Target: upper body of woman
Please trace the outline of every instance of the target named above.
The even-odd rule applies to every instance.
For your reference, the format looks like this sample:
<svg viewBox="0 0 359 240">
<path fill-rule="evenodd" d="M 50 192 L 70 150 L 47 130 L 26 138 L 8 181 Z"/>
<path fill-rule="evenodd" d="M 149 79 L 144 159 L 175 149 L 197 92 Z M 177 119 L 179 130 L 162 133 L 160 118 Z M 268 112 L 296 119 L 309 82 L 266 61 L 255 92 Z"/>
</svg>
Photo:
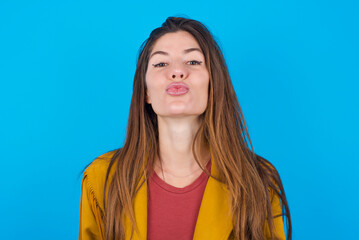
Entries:
<svg viewBox="0 0 359 240">
<path fill-rule="evenodd" d="M 223 56 L 218 46 L 205 26 L 196 20 L 172 17 L 152 32 L 141 48 L 134 80 L 126 140 L 123 147 L 103 155 L 94 161 L 85 171 L 82 184 L 79 239 L 234 239 L 243 240 L 284 239 L 283 215 L 288 221 L 287 239 L 291 239 L 291 226 L 288 206 L 279 174 L 268 161 L 255 154 L 251 145 L 243 116 L 234 91 Z"/>
</svg>

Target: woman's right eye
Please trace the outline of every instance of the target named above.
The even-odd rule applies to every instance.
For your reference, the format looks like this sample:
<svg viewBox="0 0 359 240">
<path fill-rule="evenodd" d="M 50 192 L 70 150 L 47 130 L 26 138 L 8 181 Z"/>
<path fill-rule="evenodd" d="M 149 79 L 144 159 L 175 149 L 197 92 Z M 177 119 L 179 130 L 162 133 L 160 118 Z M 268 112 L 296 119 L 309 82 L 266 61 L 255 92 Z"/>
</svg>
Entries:
<svg viewBox="0 0 359 240">
<path fill-rule="evenodd" d="M 155 68 L 162 67 L 166 66 L 167 64 L 163 62 L 159 62 L 161 63 L 153 64 L 152 64 Z"/>
</svg>

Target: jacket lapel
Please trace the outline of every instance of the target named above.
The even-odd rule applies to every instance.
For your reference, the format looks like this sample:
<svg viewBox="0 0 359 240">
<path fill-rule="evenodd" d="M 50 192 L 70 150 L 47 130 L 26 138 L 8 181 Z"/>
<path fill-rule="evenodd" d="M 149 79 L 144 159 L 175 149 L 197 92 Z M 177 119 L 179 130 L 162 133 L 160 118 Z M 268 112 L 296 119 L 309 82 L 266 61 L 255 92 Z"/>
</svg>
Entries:
<svg viewBox="0 0 359 240">
<path fill-rule="evenodd" d="M 232 219 L 229 207 L 229 193 L 224 184 L 210 177 L 207 183 L 204 194 L 201 204 L 198 216 L 193 239 L 196 240 L 204 239 L 209 240 L 213 240 L 228 239 L 233 227 Z M 211 174 L 216 177 L 218 177 L 217 169 L 214 163 L 212 162 L 211 170 Z"/>
<path fill-rule="evenodd" d="M 229 207 L 229 194 L 224 184 L 210 177 L 207 183 L 202 200 L 198 216 L 193 239 L 196 240 L 203 240 L 201 239 L 211 240 L 228 239 L 233 227 L 232 219 Z M 133 240 L 142 240 L 147 239 L 147 182 L 144 183 L 139 190 L 134 200 L 134 206 L 135 218 L 139 232 L 140 233 L 133 232 Z M 127 217 L 125 221 L 126 231 L 126 240 L 130 239 L 131 235 L 132 225 Z M 218 176 L 217 168 L 212 161 L 211 174 L 216 177 Z"/>
<path fill-rule="evenodd" d="M 135 230 L 131 239 L 132 224 L 128 218 L 129 217 L 126 217 L 125 222 L 125 232 L 126 240 L 143 240 L 147 239 L 147 182 L 145 181 L 139 190 L 134 200 L 134 207 L 135 219 L 137 226 L 138 230 L 138 234 Z"/>
</svg>

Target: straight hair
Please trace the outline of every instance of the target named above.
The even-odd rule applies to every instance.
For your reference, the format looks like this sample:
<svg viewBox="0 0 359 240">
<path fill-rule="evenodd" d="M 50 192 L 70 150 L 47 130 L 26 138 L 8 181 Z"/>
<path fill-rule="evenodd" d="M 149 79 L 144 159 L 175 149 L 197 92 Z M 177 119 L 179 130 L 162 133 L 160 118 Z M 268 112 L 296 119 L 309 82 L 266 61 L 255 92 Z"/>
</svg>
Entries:
<svg viewBox="0 0 359 240">
<path fill-rule="evenodd" d="M 272 216 L 271 197 L 276 195 L 281 199 L 282 211 L 281 216 L 285 217 L 287 229 L 287 239 L 291 240 L 291 221 L 289 209 L 283 186 L 279 175 L 274 166 L 265 159 L 255 154 L 251 142 L 241 109 L 234 90 L 223 55 L 218 45 L 207 28 L 200 22 L 190 19 L 174 17 L 169 17 L 160 27 L 153 30 L 147 40 L 141 45 L 133 85 L 133 92 L 129 114 L 126 138 L 123 147 L 117 150 L 111 160 L 107 173 L 104 194 L 104 223 L 106 240 L 125 239 L 124 217 L 127 216 L 133 227 L 132 232 L 137 231 L 132 203 L 140 187 L 145 184 L 153 170 L 155 157 L 159 152 L 159 146 L 157 116 L 150 104 L 146 103 L 146 84 L 145 77 L 151 52 L 156 41 L 165 34 L 183 31 L 190 33 L 197 41 L 204 55 L 209 77 L 208 103 L 205 111 L 201 116 L 201 125 L 194 138 L 193 151 L 195 159 L 199 165 L 209 176 L 213 177 L 200 163 L 197 157 L 202 155 L 196 152 L 195 144 L 206 144 L 211 151 L 211 159 L 218 169 L 219 175 L 216 179 L 226 185 L 229 192 L 230 204 L 233 222 L 233 238 L 239 240 L 265 240 L 265 225 L 268 226 L 272 240 L 277 238 L 273 219 L 280 216 Z M 110 170 L 113 174 L 110 179 Z"/>
</svg>

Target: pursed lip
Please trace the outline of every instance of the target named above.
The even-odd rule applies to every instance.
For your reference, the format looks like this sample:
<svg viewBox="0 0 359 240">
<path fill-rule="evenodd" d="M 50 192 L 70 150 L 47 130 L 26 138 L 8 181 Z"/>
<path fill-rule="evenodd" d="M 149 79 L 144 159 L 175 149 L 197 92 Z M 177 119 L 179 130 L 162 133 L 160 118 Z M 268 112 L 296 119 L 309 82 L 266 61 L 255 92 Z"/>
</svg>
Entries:
<svg viewBox="0 0 359 240">
<path fill-rule="evenodd" d="M 174 96 L 178 96 L 186 94 L 189 90 L 189 89 L 188 85 L 182 82 L 174 82 L 170 84 L 169 84 L 166 89 L 166 92 L 170 95 Z"/>
<path fill-rule="evenodd" d="M 184 84 L 186 83 L 180 82 L 174 82 L 170 84 L 169 84 L 166 89 L 166 91 L 170 89 L 171 88 L 180 88 L 182 87 L 187 89 L 188 91 L 189 89 L 188 85 Z"/>
</svg>

